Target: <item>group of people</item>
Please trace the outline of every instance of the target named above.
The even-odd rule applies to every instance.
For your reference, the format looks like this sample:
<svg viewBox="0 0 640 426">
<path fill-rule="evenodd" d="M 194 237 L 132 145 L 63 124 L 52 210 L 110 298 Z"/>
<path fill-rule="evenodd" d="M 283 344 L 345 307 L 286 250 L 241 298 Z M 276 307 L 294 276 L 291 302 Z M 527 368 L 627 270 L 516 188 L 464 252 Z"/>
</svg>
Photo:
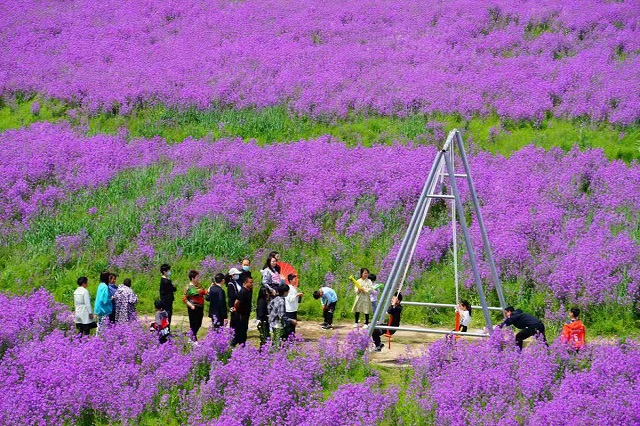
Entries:
<svg viewBox="0 0 640 426">
<path fill-rule="evenodd" d="M 500 328 L 512 325 L 521 330 L 515 336 L 516 343 L 521 350 L 524 342 L 527 338 L 534 336 L 539 336 L 546 344 L 545 327 L 540 319 L 523 311 L 510 306 L 504 310 L 505 320 L 496 327 Z M 580 318 L 580 309 L 576 307 L 570 309 L 569 316 L 569 322 L 564 325 L 560 337 L 562 342 L 568 344 L 577 350 L 581 349 L 585 342 L 586 333 L 586 329 Z"/>
<path fill-rule="evenodd" d="M 233 267 L 226 274 L 220 273 L 213 276 L 210 284 L 206 288 L 201 282 L 199 271 L 191 270 L 188 274 L 189 281 L 184 290 L 182 300 L 187 308 L 192 342 L 197 342 L 197 334 L 202 326 L 204 315 L 205 301 L 209 302 L 208 316 L 212 319 L 212 328 L 216 329 L 227 325 L 234 329 L 233 345 L 242 344 L 246 342 L 250 318 L 252 312 L 254 279 L 250 270 L 250 259 L 244 258 L 239 268 Z M 269 254 L 261 271 L 262 278 L 256 305 L 256 319 L 262 345 L 266 344 L 270 337 L 276 347 L 281 340 L 289 337 L 296 331 L 298 306 L 303 295 L 298 289 L 299 284 L 297 275 L 293 273 L 283 277 L 279 263 L 279 253 L 274 251 Z M 152 327 L 161 333 L 161 337 L 164 342 L 168 334 L 165 330 L 169 329 L 173 312 L 173 304 L 177 288 L 171 280 L 171 266 L 164 263 L 161 267 L 160 297 L 156 302 L 156 321 Z"/>
<path fill-rule="evenodd" d="M 208 315 L 211 319 L 213 329 L 228 326 L 234 329 L 233 346 L 246 343 L 250 319 L 252 312 L 254 279 L 250 270 L 250 259 L 244 258 L 239 268 L 233 267 L 225 274 L 221 273 L 214 275 L 208 287 L 202 286 L 200 273 L 194 269 L 188 272 L 188 282 L 183 291 L 182 300 L 187 308 L 192 342 L 197 343 L 197 334 L 203 324 L 205 301 L 209 302 Z M 277 347 L 283 339 L 287 339 L 294 334 L 298 323 L 298 307 L 304 294 L 299 291 L 298 275 L 291 273 L 283 277 L 279 263 L 279 253 L 274 251 L 269 254 L 262 270 L 255 311 L 261 346 L 271 339 L 273 345 Z M 137 320 L 135 307 L 139 299 L 131 288 L 131 279 L 126 279 L 118 286 L 116 273 L 102 272 L 93 311 L 86 276 L 77 279 L 78 287 L 74 293 L 76 326 L 80 334 L 88 335 L 93 328 L 101 329 L 108 321 L 112 323 L 123 323 Z M 159 298 L 154 304 L 156 310 L 155 321 L 150 327 L 157 332 L 161 344 L 169 339 L 175 294 L 178 289 L 171 279 L 171 265 L 163 264 L 160 268 Z M 359 327 L 360 314 L 364 315 L 364 329 L 369 326 L 370 315 L 376 308 L 379 287 L 375 283 L 377 277 L 366 268 L 362 268 L 358 279 L 351 277 L 354 285 L 355 299 L 352 309 L 355 315 L 354 327 Z M 545 327 L 541 320 L 512 307 L 507 307 L 504 312 L 505 320 L 496 327 L 514 326 L 522 330 L 514 336 L 518 347 L 522 349 L 524 340 L 537 334 L 545 341 Z M 399 325 L 402 311 L 402 295 L 398 291 L 387 308 L 389 320 L 381 325 L 393 328 L 383 330 L 376 328 L 371 335 L 377 351 L 382 349 L 381 339 L 383 335 L 392 336 Z M 320 299 L 323 309 L 323 329 L 333 329 L 333 317 L 338 300 L 335 290 L 324 285 L 313 293 L 314 299 Z M 561 339 L 578 349 L 584 344 L 585 328 L 579 318 L 580 310 L 574 307 L 570 312 L 570 321 L 563 329 Z M 467 332 L 471 315 L 471 305 L 467 300 L 461 300 L 456 309 L 461 320 L 455 331 Z"/>
<path fill-rule="evenodd" d="M 88 335 L 93 328 L 98 328 L 98 333 L 107 321 L 114 323 L 125 323 L 137 320 L 136 305 L 139 299 L 131 287 L 131 280 L 127 278 L 118 286 L 116 273 L 104 272 L 100 274 L 100 281 L 96 296 L 94 310 L 91 305 L 91 298 L 87 289 L 88 285 L 88 278 L 84 276 L 77 278 L 77 288 L 74 292 L 75 318 L 76 327 L 81 335 Z"/>
</svg>

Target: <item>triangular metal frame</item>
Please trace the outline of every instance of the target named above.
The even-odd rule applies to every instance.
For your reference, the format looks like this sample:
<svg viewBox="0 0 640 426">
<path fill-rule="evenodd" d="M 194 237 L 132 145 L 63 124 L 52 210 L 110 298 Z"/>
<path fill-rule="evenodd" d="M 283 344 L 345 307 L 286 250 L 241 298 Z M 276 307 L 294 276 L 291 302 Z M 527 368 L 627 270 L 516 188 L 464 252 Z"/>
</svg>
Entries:
<svg viewBox="0 0 640 426">
<path fill-rule="evenodd" d="M 488 332 L 492 333 L 493 329 L 489 310 L 503 311 L 506 306 L 501 282 L 498 277 L 492 252 L 482 216 L 478 199 L 460 132 L 453 129 L 449 134 L 443 147 L 437 154 L 424 186 L 395 260 L 381 294 L 368 331 L 371 335 L 374 329 L 395 330 L 442 334 L 455 334 L 480 337 L 488 337 L 488 333 L 464 333 L 433 329 L 409 327 L 393 327 L 378 323 L 383 318 L 393 296 L 404 282 L 415 251 L 418 239 L 433 199 L 438 198 L 454 201 L 452 208 L 454 215 L 456 209 L 458 214 L 458 222 L 463 233 L 464 239 L 481 305 L 473 307 L 483 311 Z M 468 227 L 466 221 L 461 197 L 456 182 L 456 178 L 466 178 L 476 219 L 482 236 L 484 252 L 490 266 L 492 282 L 499 298 L 500 307 L 489 307 L 487 304 Z M 452 304 L 403 301 L 403 305 L 413 305 L 439 307 L 456 307 Z M 455 174 L 454 165 L 454 148 L 457 148 L 465 174 Z M 438 181 L 443 182 L 448 176 L 451 195 L 442 194 L 442 185 L 438 185 Z M 436 188 L 441 190 L 436 194 Z"/>
</svg>

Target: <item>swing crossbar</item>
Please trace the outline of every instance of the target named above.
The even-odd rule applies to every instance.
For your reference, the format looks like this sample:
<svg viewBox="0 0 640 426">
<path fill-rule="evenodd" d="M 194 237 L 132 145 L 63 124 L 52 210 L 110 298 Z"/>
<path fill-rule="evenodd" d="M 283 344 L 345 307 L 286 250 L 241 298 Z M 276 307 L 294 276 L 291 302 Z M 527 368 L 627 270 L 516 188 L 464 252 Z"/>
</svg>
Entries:
<svg viewBox="0 0 640 426">
<path fill-rule="evenodd" d="M 420 328 L 412 327 L 406 327 L 398 326 L 400 327 L 381 325 L 374 325 L 376 326 L 371 328 L 386 330 L 404 331 L 426 333 L 434 334 L 451 335 L 455 335 L 475 337 L 489 337 L 490 335 L 486 333 L 459 332 L 453 331 L 449 331 L 437 329 Z"/>
<path fill-rule="evenodd" d="M 403 301 L 401 305 L 408 305 L 419 306 L 432 307 L 439 308 L 437 307 L 446 308 L 454 308 L 457 306 L 454 304 L 437 303 L 419 302 L 415 302 Z M 499 307 L 487 307 L 488 310 L 497 311 L 503 311 L 503 309 Z M 472 305 L 471 307 L 474 309 L 482 309 L 483 307 L 479 305 Z"/>
</svg>

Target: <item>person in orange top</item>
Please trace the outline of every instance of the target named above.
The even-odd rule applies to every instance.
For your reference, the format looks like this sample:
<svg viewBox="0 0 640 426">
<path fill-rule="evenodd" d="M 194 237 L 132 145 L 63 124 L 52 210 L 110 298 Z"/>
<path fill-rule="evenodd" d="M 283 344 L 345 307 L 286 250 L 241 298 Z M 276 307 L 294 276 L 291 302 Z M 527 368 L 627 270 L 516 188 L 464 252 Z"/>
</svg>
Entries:
<svg viewBox="0 0 640 426">
<path fill-rule="evenodd" d="M 570 318 L 570 322 L 564 325 L 561 336 L 562 342 L 569 344 L 576 350 L 578 350 L 583 347 L 585 340 L 586 330 L 583 324 L 579 318 L 580 313 L 580 309 L 575 307 L 570 310 L 569 316 Z"/>
<path fill-rule="evenodd" d="M 188 275 L 190 283 L 186 287 L 182 301 L 187 305 L 188 309 L 189 322 L 193 341 L 197 343 L 197 331 L 201 328 L 204 314 L 204 295 L 206 294 L 207 290 L 203 288 L 199 282 L 199 271 L 191 270 Z"/>
</svg>

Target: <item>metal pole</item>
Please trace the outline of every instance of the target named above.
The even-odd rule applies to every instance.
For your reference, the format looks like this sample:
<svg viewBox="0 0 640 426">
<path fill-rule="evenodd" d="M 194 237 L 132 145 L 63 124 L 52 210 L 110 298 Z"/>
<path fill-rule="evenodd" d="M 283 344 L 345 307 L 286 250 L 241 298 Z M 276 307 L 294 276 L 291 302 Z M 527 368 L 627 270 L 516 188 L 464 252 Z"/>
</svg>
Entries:
<svg viewBox="0 0 640 426">
<path fill-rule="evenodd" d="M 414 306 L 420 306 L 438 308 L 455 308 L 458 304 L 435 303 L 427 302 L 417 302 L 403 301 L 401 305 Z M 487 309 L 489 310 L 502 312 L 504 310 L 500 307 L 492 307 L 488 306 Z M 471 307 L 474 309 L 482 309 L 482 306 L 478 305 L 472 305 Z"/>
<path fill-rule="evenodd" d="M 491 335 L 484 333 L 460 332 L 437 329 L 418 328 L 412 327 L 398 327 L 382 325 L 378 325 L 374 328 L 378 329 L 387 330 L 405 331 L 437 334 L 454 335 L 466 336 L 477 337 L 488 337 Z"/>
<path fill-rule="evenodd" d="M 459 278 L 458 269 L 457 246 L 457 240 L 456 217 L 456 205 L 454 201 L 451 206 L 451 215 L 452 229 L 453 251 L 454 275 L 455 293 L 455 297 L 456 305 L 460 304 L 459 295 Z M 453 146 L 450 152 L 450 158 L 453 168 Z M 452 178 L 449 174 L 450 181 L 455 179 L 455 172 Z"/>
<path fill-rule="evenodd" d="M 437 154 L 415 209 L 395 260 L 372 319 L 372 323 L 376 324 L 380 319 L 389 304 L 394 291 L 398 285 L 398 277 L 401 267 L 407 262 L 407 249 L 419 236 L 424 220 L 418 221 L 423 217 L 422 210 L 428 210 L 431 201 L 426 196 L 431 189 L 433 178 L 437 173 L 438 166 L 441 161 L 442 153 L 440 150 Z M 370 335 L 373 331 L 373 326 L 369 330 Z M 452 139 L 452 134 L 448 139 Z"/>
<path fill-rule="evenodd" d="M 488 307 L 477 266 L 474 251 L 472 246 L 468 228 L 467 226 L 461 199 L 455 179 L 451 179 L 451 187 L 453 194 L 456 198 L 455 200 L 458 212 L 458 216 L 461 228 L 463 232 L 467 249 L 469 256 L 476 284 L 487 326 L 490 332 L 492 332 L 492 324 L 488 309 L 486 308 Z M 449 175 L 454 175 L 453 165 L 445 155 L 445 161 Z"/>
<path fill-rule="evenodd" d="M 498 276 L 494 260 L 490 243 L 487 234 L 480 208 L 480 206 L 476 191 L 474 186 L 468 161 L 464 148 L 461 135 L 458 131 L 456 134 L 456 143 L 460 152 L 461 159 L 465 170 L 466 177 L 473 203 L 476 216 L 480 230 L 483 242 L 484 250 L 489 262 L 493 282 L 497 292 L 500 304 L 503 309 L 507 307 L 504 296 L 501 282 Z"/>
</svg>

